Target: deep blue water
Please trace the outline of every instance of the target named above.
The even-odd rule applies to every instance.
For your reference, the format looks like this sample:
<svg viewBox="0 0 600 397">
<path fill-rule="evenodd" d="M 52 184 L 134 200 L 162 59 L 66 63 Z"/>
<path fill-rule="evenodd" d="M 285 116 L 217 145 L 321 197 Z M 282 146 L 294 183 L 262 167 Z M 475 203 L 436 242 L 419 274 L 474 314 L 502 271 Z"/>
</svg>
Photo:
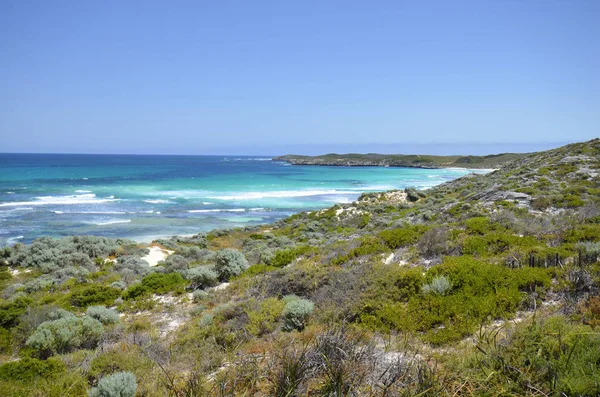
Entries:
<svg viewBox="0 0 600 397">
<path fill-rule="evenodd" d="M 426 188 L 464 175 L 474 170 L 443 169 L 431 170 L 410 168 L 293 166 L 272 160 L 268 157 L 214 156 L 95 155 L 50 154 L 0 154 L 0 246 L 28 241 L 41 236 L 61 236 L 79 234 L 91 234 L 148 241 L 155 237 L 197 233 L 213 229 L 272 222 L 299 211 L 324 208 L 338 202 L 350 202 L 363 192 L 409 187 Z"/>
</svg>

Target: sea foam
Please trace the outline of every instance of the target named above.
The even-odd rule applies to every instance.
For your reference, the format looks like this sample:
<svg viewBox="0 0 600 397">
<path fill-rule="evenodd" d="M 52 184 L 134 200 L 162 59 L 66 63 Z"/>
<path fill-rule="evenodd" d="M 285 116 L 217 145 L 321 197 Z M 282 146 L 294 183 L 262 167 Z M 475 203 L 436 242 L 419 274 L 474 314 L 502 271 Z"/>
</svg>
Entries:
<svg viewBox="0 0 600 397">
<path fill-rule="evenodd" d="M 95 194 L 77 194 L 79 195 L 56 196 L 47 196 L 35 197 L 35 201 L 8 202 L 0 203 L 0 207 L 19 206 L 23 206 L 32 205 L 36 206 L 45 205 L 63 205 L 86 204 L 94 204 L 111 202 L 120 200 L 113 197 L 115 196 L 110 196 L 107 198 L 97 198 Z"/>
</svg>

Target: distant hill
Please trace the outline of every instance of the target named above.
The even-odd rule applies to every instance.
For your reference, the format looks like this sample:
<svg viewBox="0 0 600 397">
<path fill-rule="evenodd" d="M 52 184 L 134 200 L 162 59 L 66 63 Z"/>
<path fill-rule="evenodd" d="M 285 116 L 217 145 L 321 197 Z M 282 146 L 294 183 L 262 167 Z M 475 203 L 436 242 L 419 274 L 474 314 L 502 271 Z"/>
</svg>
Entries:
<svg viewBox="0 0 600 397">
<path fill-rule="evenodd" d="M 341 166 L 376 166 L 399 167 L 428 168 L 447 168 L 451 167 L 468 168 L 496 168 L 509 161 L 524 158 L 527 154 L 508 153 L 480 156 L 467 155 L 463 156 L 459 155 L 449 156 L 421 155 L 393 155 L 375 154 L 371 153 L 367 154 L 339 154 L 332 153 L 318 156 L 288 155 L 280 156 L 273 158 L 273 161 L 283 161 L 295 165 Z"/>
</svg>

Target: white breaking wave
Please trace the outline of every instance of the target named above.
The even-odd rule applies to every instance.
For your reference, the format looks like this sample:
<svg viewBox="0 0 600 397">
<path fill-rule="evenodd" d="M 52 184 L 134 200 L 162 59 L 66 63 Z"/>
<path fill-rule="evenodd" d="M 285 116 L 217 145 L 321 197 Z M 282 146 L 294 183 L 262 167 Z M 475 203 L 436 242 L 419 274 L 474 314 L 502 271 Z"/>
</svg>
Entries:
<svg viewBox="0 0 600 397">
<path fill-rule="evenodd" d="M 210 202 L 202 202 L 203 205 L 211 205 L 214 203 Z"/>
<path fill-rule="evenodd" d="M 129 212 L 117 211 L 52 211 L 56 214 L 86 214 L 107 215 L 121 215 L 126 214 Z"/>
<path fill-rule="evenodd" d="M 92 193 L 92 191 L 88 190 L 75 190 L 75 193 Z"/>
<path fill-rule="evenodd" d="M 192 213 L 201 213 L 220 212 L 244 212 L 247 210 L 243 209 L 202 209 L 200 210 L 190 210 L 187 212 Z"/>
<path fill-rule="evenodd" d="M 150 199 L 146 200 L 143 200 L 144 202 L 154 204 L 163 204 L 172 203 L 171 201 L 162 199 Z"/>
<path fill-rule="evenodd" d="M 95 204 L 111 202 L 120 200 L 113 197 L 115 196 L 110 196 L 106 198 L 97 198 L 95 194 L 83 194 L 63 196 L 47 196 L 35 197 L 36 201 L 10 202 L 0 203 L 0 207 L 31 205 L 37 206 L 44 205 L 64 205 L 87 204 Z"/>
<path fill-rule="evenodd" d="M 226 200 L 247 200 L 269 198 L 284 198 L 303 197 L 325 195 L 356 195 L 358 190 L 366 190 L 364 189 L 346 189 L 344 190 L 306 190 L 284 191 L 260 192 L 248 192 L 229 195 L 207 197 L 211 199 Z"/>
<path fill-rule="evenodd" d="M 6 241 L 6 242 L 8 245 L 18 242 L 16 241 L 24 238 L 24 236 L 20 235 L 22 236 L 17 236 L 9 238 Z"/>
</svg>

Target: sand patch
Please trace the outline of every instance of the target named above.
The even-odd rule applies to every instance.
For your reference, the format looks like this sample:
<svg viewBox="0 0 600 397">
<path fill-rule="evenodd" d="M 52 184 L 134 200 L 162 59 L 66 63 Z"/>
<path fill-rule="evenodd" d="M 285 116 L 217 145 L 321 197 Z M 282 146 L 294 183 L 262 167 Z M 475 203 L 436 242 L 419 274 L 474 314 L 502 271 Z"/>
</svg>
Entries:
<svg viewBox="0 0 600 397">
<path fill-rule="evenodd" d="M 147 261 L 150 267 L 156 266 L 160 261 L 164 261 L 166 257 L 174 252 L 174 251 L 163 249 L 159 247 L 155 246 L 151 246 L 147 248 L 150 250 L 149 254 L 140 259 Z"/>
</svg>

